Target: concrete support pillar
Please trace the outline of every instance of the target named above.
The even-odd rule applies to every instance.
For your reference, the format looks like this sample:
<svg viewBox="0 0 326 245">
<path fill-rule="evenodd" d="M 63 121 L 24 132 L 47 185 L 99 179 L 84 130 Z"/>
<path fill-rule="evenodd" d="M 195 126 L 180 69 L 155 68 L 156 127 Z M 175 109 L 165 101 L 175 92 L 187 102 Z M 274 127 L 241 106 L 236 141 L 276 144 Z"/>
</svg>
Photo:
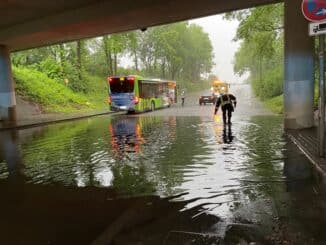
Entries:
<svg viewBox="0 0 326 245">
<path fill-rule="evenodd" d="M 16 100 L 15 96 L 14 85 L 12 75 L 11 63 L 10 58 L 10 53 L 7 47 L 2 45 L 0 45 L 0 120 L 9 121 L 15 121 L 16 119 Z"/>
<path fill-rule="evenodd" d="M 285 0 L 285 58 L 284 77 L 285 81 L 284 86 L 284 125 L 286 129 L 296 129 L 312 127 L 314 125 L 313 112 L 314 82 L 314 43 L 313 38 L 308 35 L 308 22 L 303 16 L 301 9 L 302 0 Z"/>
</svg>

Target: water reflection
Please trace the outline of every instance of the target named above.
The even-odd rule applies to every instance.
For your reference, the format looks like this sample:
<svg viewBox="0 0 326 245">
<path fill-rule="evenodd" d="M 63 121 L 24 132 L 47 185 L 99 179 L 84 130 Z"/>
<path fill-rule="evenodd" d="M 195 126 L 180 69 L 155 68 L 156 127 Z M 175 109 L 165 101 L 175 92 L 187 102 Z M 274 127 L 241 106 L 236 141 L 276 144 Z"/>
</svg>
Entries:
<svg viewBox="0 0 326 245">
<path fill-rule="evenodd" d="M 23 168 L 21 156 L 18 143 L 19 138 L 18 133 L 17 131 L 5 131 L 0 133 L 0 178 L 6 177 L 8 179 L 13 181 L 17 181 L 19 179 L 23 178 Z"/>
<path fill-rule="evenodd" d="M 227 144 L 228 144 L 232 143 L 234 136 L 232 134 L 232 129 L 231 124 L 224 124 L 223 129 L 223 142 Z"/>
<path fill-rule="evenodd" d="M 86 244 L 107 233 L 117 244 L 136 243 L 143 240 L 145 244 L 157 244 L 164 239 L 169 242 L 178 238 L 181 234 L 183 241 L 198 236 L 202 233 L 217 233 L 217 240 L 226 233 L 226 230 L 239 229 L 238 225 L 254 225 L 265 224 L 266 232 L 273 233 L 270 229 L 274 224 L 274 217 L 282 216 L 287 217 L 288 221 L 305 226 L 302 213 L 295 210 L 309 209 L 309 202 L 302 200 L 300 195 L 314 199 L 320 213 L 325 214 L 323 204 L 324 196 L 311 195 L 313 188 L 319 193 L 324 193 L 320 187 L 316 189 L 311 177 L 312 173 L 309 163 L 289 146 L 283 135 L 282 118 L 273 116 L 255 117 L 248 121 L 241 121 L 225 126 L 215 118 L 183 117 L 121 116 L 117 117 L 102 117 L 42 127 L 34 133 L 27 134 L 28 130 L 17 132 L 0 132 L 0 188 L 4 201 L 0 204 L 0 208 L 18 214 L 11 217 L 6 214 L 0 226 L 14 237 L 9 228 L 4 228 L 10 219 L 12 230 L 20 221 L 20 214 L 26 216 L 18 231 L 30 226 L 30 235 L 26 234 L 27 240 L 36 243 L 47 241 L 63 244 Z M 20 182 L 20 189 L 24 192 L 16 192 L 19 202 L 12 206 L 10 182 Z M 317 237 L 316 233 L 310 230 L 306 237 Z M 312 218 L 317 218 L 317 212 L 311 212 Z M 318 224 L 325 224 L 324 215 Z M 293 231 L 302 230 L 296 226 L 292 226 Z M 43 226 L 49 220 L 54 221 L 48 226 Z M 233 232 L 227 239 L 233 242 Z M 42 236 L 38 236 L 34 231 L 41 231 Z M 313 227 L 314 222 L 306 222 Z M 5 239 L 11 240 L 9 234 Z M 40 211 L 43 215 L 37 216 Z"/>
<path fill-rule="evenodd" d="M 140 122 L 138 122 L 139 118 L 137 117 L 118 117 L 112 119 L 112 121 L 108 126 L 111 137 L 111 142 L 112 148 L 116 151 L 117 155 L 123 154 L 125 152 L 139 152 L 140 146 L 143 141 Z"/>
</svg>

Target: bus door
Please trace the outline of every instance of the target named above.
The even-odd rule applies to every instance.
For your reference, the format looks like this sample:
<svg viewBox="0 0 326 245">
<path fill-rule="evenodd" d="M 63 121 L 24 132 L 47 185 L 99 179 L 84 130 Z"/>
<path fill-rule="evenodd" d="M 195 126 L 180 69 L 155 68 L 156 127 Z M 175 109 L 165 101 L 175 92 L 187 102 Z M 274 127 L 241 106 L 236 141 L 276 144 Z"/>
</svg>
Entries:
<svg viewBox="0 0 326 245">
<path fill-rule="evenodd" d="M 168 84 L 168 92 L 171 103 L 172 104 L 176 103 L 177 102 L 177 98 L 176 83 L 171 81 Z"/>
</svg>

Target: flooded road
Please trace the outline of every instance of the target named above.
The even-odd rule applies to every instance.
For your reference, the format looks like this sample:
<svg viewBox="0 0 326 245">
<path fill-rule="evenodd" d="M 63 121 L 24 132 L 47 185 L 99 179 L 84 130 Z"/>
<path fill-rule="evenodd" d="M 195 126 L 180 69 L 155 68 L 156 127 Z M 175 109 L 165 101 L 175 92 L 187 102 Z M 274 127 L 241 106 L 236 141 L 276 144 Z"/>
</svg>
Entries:
<svg viewBox="0 0 326 245">
<path fill-rule="evenodd" d="M 253 98 L 247 84 L 230 89 L 238 98 L 238 106 L 234 115 L 232 125 L 223 126 L 220 115 L 213 117 L 213 105 L 198 106 L 198 95 L 187 95 L 185 106 L 176 105 L 172 108 L 136 115 L 103 116 L 18 131 L 0 131 L 0 187 L 1 197 L 0 244 L 248 244 L 253 241 L 257 244 L 324 244 L 326 240 L 323 228 L 326 223 L 325 188 L 318 180 L 308 161 L 283 136 L 283 118 L 272 114 Z"/>
</svg>

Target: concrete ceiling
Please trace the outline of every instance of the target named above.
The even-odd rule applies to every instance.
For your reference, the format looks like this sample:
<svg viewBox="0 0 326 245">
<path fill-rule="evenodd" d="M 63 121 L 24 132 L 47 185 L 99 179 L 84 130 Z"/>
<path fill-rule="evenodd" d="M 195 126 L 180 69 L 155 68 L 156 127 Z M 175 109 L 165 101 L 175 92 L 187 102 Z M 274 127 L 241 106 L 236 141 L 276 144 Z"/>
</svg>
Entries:
<svg viewBox="0 0 326 245">
<path fill-rule="evenodd" d="M 6 45 L 13 51 L 87 38 L 113 33 L 120 32 L 196 18 L 226 12 L 233 10 L 248 8 L 265 4 L 281 2 L 281 0 L 201 0 L 197 1 L 185 0 L 101 0 L 6 0 L 0 2 L 0 44 Z"/>
</svg>

